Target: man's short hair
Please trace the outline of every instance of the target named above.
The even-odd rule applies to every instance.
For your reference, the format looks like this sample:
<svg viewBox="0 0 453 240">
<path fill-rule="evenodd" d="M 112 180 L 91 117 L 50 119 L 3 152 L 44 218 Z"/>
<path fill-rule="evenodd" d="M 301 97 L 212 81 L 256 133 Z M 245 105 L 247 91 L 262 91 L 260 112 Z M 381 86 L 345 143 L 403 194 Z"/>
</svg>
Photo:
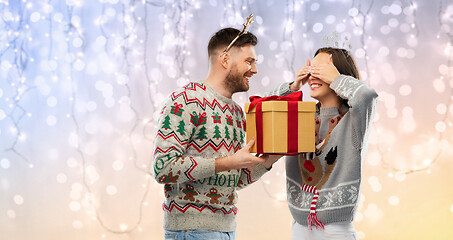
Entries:
<svg viewBox="0 0 453 240">
<path fill-rule="evenodd" d="M 236 37 L 240 31 L 236 29 L 232 28 L 223 28 L 214 34 L 211 38 L 208 45 L 208 55 L 210 56 L 220 48 L 222 52 Z M 241 47 L 246 45 L 250 45 L 255 46 L 258 42 L 257 38 L 253 33 L 247 32 L 239 37 L 233 45 L 232 47 Z"/>
</svg>

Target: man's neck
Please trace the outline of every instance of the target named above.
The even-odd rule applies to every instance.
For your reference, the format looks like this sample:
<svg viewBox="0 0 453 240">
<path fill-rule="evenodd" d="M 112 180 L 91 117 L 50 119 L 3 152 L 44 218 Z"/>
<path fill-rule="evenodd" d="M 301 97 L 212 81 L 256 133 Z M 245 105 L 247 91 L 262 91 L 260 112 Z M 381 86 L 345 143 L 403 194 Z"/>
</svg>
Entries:
<svg viewBox="0 0 453 240">
<path fill-rule="evenodd" d="M 215 91 L 221 95 L 223 96 L 231 99 L 233 94 L 233 93 L 226 88 L 224 84 L 224 77 L 218 76 L 214 76 L 211 74 L 203 81 L 207 84 Z"/>
</svg>

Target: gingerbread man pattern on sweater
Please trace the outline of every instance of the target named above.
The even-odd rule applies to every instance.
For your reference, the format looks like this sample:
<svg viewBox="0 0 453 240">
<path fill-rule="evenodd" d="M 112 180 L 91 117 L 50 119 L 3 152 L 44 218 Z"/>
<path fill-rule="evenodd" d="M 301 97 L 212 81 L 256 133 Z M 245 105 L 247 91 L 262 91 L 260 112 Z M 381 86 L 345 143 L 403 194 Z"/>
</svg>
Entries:
<svg viewBox="0 0 453 240">
<path fill-rule="evenodd" d="M 223 96 L 214 91 L 210 86 L 202 82 L 193 82 L 171 94 L 164 106 L 158 124 L 158 130 L 154 146 L 153 170 L 156 181 L 164 185 L 165 199 L 163 204 L 164 216 L 164 229 L 169 230 L 204 229 L 218 231 L 234 231 L 236 227 L 236 214 L 237 190 L 246 186 L 256 181 L 267 171 L 264 166 L 259 165 L 251 169 L 230 170 L 223 172 L 215 173 L 215 159 L 232 155 L 245 144 L 245 134 L 246 122 L 242 108 L 231 99 Z"/>
</svg>

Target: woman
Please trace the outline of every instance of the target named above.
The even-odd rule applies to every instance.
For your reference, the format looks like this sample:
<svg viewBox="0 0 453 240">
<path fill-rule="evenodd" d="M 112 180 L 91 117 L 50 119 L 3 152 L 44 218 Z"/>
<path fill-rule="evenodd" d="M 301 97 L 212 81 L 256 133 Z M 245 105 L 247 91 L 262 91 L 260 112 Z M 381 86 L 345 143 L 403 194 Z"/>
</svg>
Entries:
<svg viewBox="0 0 453 240">
<path fill-rule="evenodd" d="M 360 193 L 362 163 L 366 153 L 368 136 L 374 115 L 377 96 L 376 91 L 367 86 L 360 78 L 355 62 L 349 52 L 343 49 L 333 48 L 320 48 L 316 53 L 310 65 L 310 59 L 306 65 L 298 70 L 295 81 L 289 85 L 290 90 L 297 91 L 303 84 L 308 84 L 310 88 L 310 96 L 318 101 L 316 115 L 316 152 L 287 157 L 286 165 L 287 183 L 287 195 L 289 208 L 294 220 L 292 235 L 292 240 L 311 239 L 359 239 L 352 223 L 358 206 Z M 285 84 L 281 84 L 277 89 L 283 89 Z"/>
</svg>

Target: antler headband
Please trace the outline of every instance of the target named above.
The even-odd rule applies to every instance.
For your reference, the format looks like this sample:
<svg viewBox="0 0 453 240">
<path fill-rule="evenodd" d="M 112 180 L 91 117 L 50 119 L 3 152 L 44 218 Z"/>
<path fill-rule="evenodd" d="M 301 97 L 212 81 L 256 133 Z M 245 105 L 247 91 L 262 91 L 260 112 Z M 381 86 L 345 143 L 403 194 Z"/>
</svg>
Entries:
<svg viewBox="0 0 453 240">
<path fill-rule="evenodd" d="M 245 23 L 243 24 L 243 28 L 241 32 L 238 33 L 238 34 L 232 41 L 224 51 L 224 52 L 228 52 L 233 45 L 237 40 L 239 37 L 248 32 L 247 29 L 251 23 L 253 23 L 255 19 L 252 17 L 254 17 L 252 13 L 247 18 Z"/>
</svg>

